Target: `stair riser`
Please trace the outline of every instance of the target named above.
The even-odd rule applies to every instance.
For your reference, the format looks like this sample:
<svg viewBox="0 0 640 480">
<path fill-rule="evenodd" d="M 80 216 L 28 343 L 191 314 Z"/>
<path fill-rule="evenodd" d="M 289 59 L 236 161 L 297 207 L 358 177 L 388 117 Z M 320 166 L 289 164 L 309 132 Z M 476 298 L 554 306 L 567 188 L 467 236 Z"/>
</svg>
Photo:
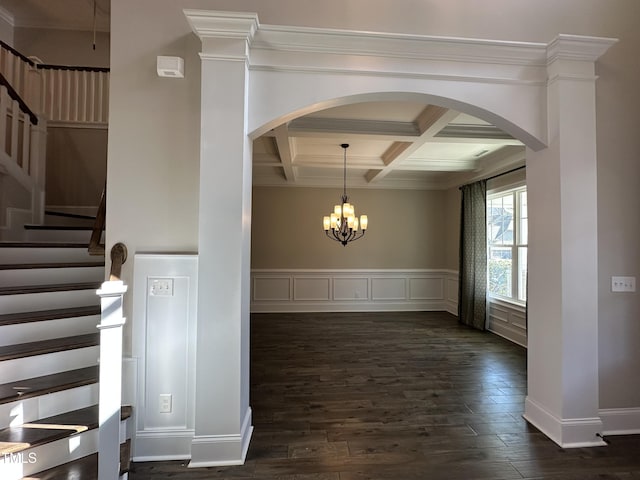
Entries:
<svg viewBox="0 0 640 480">
<path fill-rule="evenodd" d="M 97 326 L 100 322 L 100 315 L 92 315 L 94 316 L 77 317 L 27 323 L 0 326 L 0 346 L 4 346 L 65 337 L 68 336 L 73 336 L 97 332 Z"/>
<path fill-rule="evenodd" d="M 95 365 L 99 356 L 99 346 L 94 346 L 53 353 L 15 359 L 2 362 L 2 369 L 0 369 L 0 384 L 14 382 L 24 379 L 32 378 Z"/>
<path fill-rule="evenodd" d="M 98 266 L 96 267 L 75 267 L 53 268 L 14 269 L 4 270 L 0 270 L 0 288 L 4 287 L 53 284 L 58 283 L 71 283 L 75 282 L 79 283 L 92 281 L 103 282 L 105 275 L 105 266 Z"/>
<path fill-rule="evenodd" d="M 95 289 L 85 290 L 23 294 L 9 295 L 0 296 L 0 312 L 9 314 L 23 312 L 76 307 L 94 305 L 99 305 L 100 301 Z"/>
<path fill-rule="evenodd" d="M 32 229 L 25 230 L 25 240 L 31 242 L 76 242 L 89 243 L 91 236 L 91 230 L 64 230 Z"/>
<path fill-rule="evenodd" d="M 99 432 L 97 428 L 70 437 L 23 451 L 21 456 L 13 456 L 14 462 L 10 458 L 0 459 L 0 479 L 5 480 L 19 480 L 26 476 L 34 475 L 48 469 L 83 457 L 98 452 L 98 442 Z M 122 421 L 120 427 L 122 433 L 126 421 Z M 22 459 L 24 463 L 17 463 Z"/>
<path fill-rule="evenodd" d="M 16 401 L 0 405 L 0 429 L 19 424 L 31 422 L 42 418 L 46 418 L 72 410 L 88 407 L 97 403 L 99 396 L 99 388 L 97 383 L 62 391 Z"/>
<path fill-rule="evenodd" d="M 0 251 L 0 263 L 4 264 L 58 262 L 71 262 L 94 261 L 103 257 L 89 255 L 86 247 L 74 247 L 70 248 L 56 247 L 3 247 Z"/>
</svg>

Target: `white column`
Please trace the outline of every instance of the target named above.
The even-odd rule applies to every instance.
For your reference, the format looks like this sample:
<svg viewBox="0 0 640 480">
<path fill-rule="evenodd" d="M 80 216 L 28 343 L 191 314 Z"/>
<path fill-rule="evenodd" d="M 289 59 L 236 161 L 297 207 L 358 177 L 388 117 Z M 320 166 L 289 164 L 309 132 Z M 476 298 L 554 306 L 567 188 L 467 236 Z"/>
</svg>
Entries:
<svg viewBox="0 0 640 480">
<path fill-rule="evenodd" d="M 99 443 L 98 472 L 100 480 L 115 480 L 119 478 L 120 462 L 120 428 L 121 406 L 122 372 L 122 338 L 125 321 L 123 314 L 123 297 L 128 287 L 120 281 L 109 281 L 103 283 L 101 289 L 96 292 L 101 298 L 101 324 L 97 326 L 100 331 L 99 414 Z"/>
<path fill-rule="evenodd" d="M 248 44 L 257 27 L 256 15 L 186 11 L 187 18 L 202 41 L 200 194 L 199 199 L 198 317 L 197 324 L 195 434 L 192 444 L 190 467 L 239 464 L 244 462 L 252 430 L 249 402 L 249 305 L 251 198 L 251 144 L 246 131 L 248 70 L 247 66 Z"/>
<path fill-rule="evenodd" d="M 527 176 L 529 211 L 528 392 L 524 417 L 564 448 L 604 444 L 597 435 L 603 427 L 598 412 L 598 312 L 597 177 L 594 62 L 614 41 L 584 37 L 560 36 L 548 47 L 548 82 L 547 95 L 549 147 L 538 152 L 527 151 Z"/>
</svg>

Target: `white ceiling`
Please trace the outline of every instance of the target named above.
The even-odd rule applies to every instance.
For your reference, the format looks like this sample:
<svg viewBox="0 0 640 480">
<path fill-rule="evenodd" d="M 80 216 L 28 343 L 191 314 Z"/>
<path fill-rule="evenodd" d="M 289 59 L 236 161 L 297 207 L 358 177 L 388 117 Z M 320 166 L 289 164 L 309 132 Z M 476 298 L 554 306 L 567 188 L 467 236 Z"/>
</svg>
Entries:
<svg viewBox="0 0 640 480">
<path fill-rule="evenodd" d="M 490 124 L 472 116 L 443 108 L 414 102 L 368 102 L 327 109 L 293 120 L 274 129 L 254 142 L 254 185 L 341 187 L 343 182 L 343 143 L 351 144 L 347 151 L 348 186 L 380 188 L 448 188 L 524 164 L 524 148 L 521 143 Z M 8 16 L 15 26 L 92 30 L 94 23 L 94 0 L 0 0 L 0 15 Z M 96 0 L 96 30 L 110 31 L 110 0 Z"/>
</svg>

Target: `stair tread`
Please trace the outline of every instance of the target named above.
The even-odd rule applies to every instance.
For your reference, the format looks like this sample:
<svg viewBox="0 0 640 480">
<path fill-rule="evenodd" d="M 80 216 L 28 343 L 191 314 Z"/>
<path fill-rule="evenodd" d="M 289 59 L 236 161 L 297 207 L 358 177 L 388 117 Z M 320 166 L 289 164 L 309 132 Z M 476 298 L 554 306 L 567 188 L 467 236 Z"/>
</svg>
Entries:
<svg viewBox="0 0 640 480">
<path fill-rule="evenodd" d="M 93 366 L 82 368 L 18 381 L 0 385 L 0 404 L 9 403 L 15 401 L 47 394 L 91 384 L 98 382 L 99 374 L 99 370 L 98 366 Z"/>
<path fill-rule="evenodd" d="M 101 309 L 99 305 L 89 305 L 87 306 L 44 310 L 40 311 L 22 312 L 6 314 L 0 315 L 0 326 L 7 325 L 52 320 L 97 315 L 101 313 Z"/>
<path fill-rule="evenodd" d="M 78 290 L 98 289 L 102 282 L 97 282 L 89 282 L 69 283 L 59 284 L 37 285 L 16 286 L 4 287 L 0 287 L 0 296 L 5 295 L 31 294 L 34 293 L 45 293 Z"/>
<path fill-rule="evenodd" d="M 33 242 L 11 241 L 2 241 L 0 244 L 0 248 L 69 248 L 88 248 L 87 242 Z"/>
<path fill-rule="evenodd" d="M 49 230 L 72 231 L 92 231 L 92 226 L 86 225 L 52 225 L 48 224 L 42 225 L 37 225 L 27 224 L 23 226 L 25 230 Z"/>
<path fill-rule="evenodd" d="M 97 404 L 92 406 L 56 415 L 18 426 L 10 427 L 0 430 L 0 455 L 12 452 L 14 453 L 65 438 L 81 432 L 97 428 L 99 423 L 99 408 Z M 131 414 L 131 407 L 121 407 L 121 421 L 129 418 Z"/>
<path fill-rule="evenodd" d="M 37 479 L 41 480 L 80 479 L 85 480 L 98 480 L 98 454 L 95 453 L 70 462 L 57 466 L 37 474 Z M 129 471 L 129 457 L 130 439 L 123 443 L 120 448 L 121 468 L 119 474 L 122 475 Z M 124 457 L 125 461 L 121 461 Z"/>
<path fill-rule="evenodd" d="M 0 264 L 0 270 L 46 269 L 53 268 L 73 268 L 96 267 L 101 267 L 105 265 L 104 261 L 98 261 L 70 262 L 50 262 L 32 263 L 10 264 Z"/>
<path fill-rule="evenodd" d="M 82 335 L 58 338 L 5 346 L 0 347 L 0 361 L 9 360 L 44 354 L 53 353 L 68 350 L 95 346 L 99 345 L 100 333 L 91 333 Z"/>
</svg>

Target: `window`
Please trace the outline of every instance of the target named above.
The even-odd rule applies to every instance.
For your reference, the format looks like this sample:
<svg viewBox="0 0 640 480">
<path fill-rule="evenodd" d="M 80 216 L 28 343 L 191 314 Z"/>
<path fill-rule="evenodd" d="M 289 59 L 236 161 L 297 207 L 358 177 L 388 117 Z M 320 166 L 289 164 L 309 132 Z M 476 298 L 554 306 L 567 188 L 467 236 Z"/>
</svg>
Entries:
<svg viewBox="0 0 640 480">
<path fill-rule="evenodd" d="M 489 194 L 487 198 L 488 276 L 488 292 L 489 296 L 522 303 L 526 302 L 527 284 L 527 254 L 528 232 L 527 192 L 525 186 L 498 193 Z"/>
</svg>

